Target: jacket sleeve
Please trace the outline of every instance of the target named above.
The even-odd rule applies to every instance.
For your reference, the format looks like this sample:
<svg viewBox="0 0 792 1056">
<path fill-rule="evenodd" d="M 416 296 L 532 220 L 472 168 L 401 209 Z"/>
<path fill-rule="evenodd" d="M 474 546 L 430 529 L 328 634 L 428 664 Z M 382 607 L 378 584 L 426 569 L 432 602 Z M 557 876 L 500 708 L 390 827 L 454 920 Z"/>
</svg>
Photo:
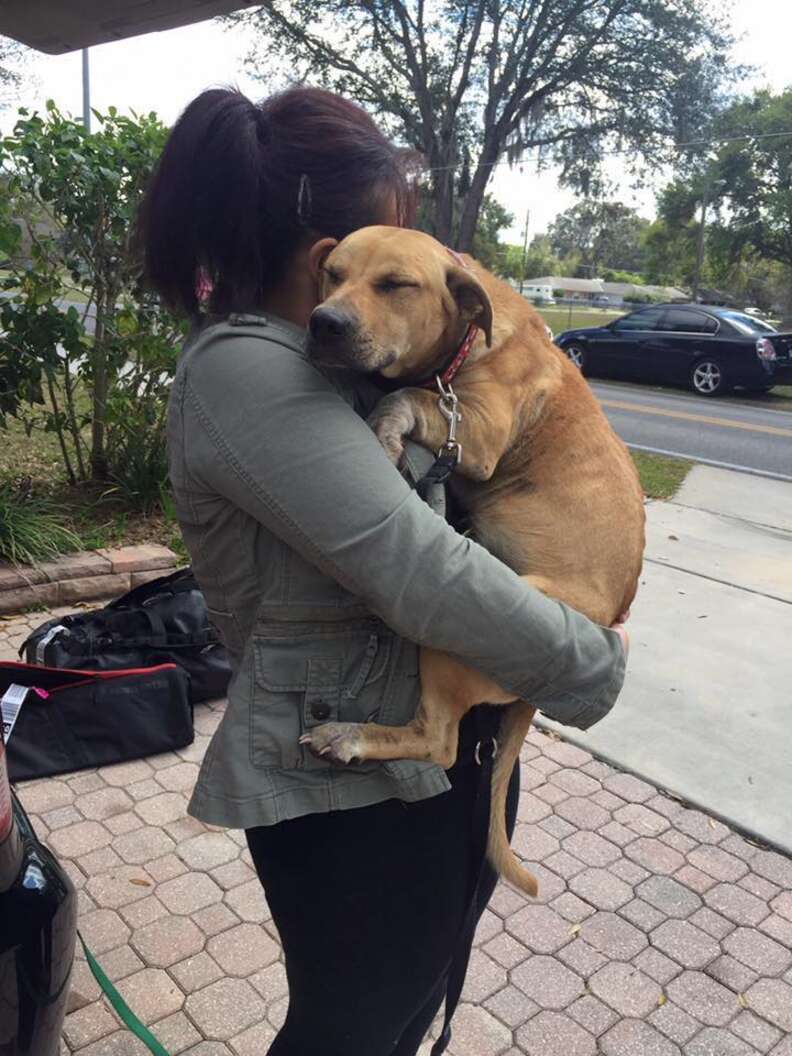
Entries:
<svg viewBox="0 0 792 1056">
<path fill-rule="evenodd" d="M 194 479 L 243 509 L 364 602 L 397 633 L 420 644 L 452 653 L 560 722 L 586 728 L 604 716 L 614 704 L 624 677 L 625 662 L 619 636 L 542 594 L 476 543 L 458 534 L 418 497 L 388 460 L 372 432 L 323 375 L 291 347 L 225 329 L 202 341 L 190 357 L 183 390 L 185 420 L 192 423 L 184 440 L 185 456 Z"/>
</svg>

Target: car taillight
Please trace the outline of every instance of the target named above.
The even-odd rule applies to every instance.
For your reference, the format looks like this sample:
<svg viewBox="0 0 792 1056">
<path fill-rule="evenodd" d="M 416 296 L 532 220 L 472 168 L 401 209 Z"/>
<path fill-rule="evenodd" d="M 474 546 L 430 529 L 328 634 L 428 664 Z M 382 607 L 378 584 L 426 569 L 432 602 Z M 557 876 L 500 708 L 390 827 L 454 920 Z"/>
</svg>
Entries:
<svg viewBox="0 0 792 1056">
<path fill-rule="evenodd" d="M 763 361 L 774 361 L 777 356 L 776 350 L 772 342 L 767 338 L 759 338 L 756 342 L 756 350 L 758 358 Z"/>
</svg>

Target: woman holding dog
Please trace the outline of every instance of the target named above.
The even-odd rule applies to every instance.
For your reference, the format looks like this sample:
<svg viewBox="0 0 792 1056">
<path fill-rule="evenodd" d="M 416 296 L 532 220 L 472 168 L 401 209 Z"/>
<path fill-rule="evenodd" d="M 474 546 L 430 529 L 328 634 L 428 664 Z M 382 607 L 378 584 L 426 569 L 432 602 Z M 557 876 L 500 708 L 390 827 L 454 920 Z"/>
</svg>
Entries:
<svg viewBox="0 0 792 1056">
<path fill-rule="evenodd" d="M 234 90 L 209 90 L 192 102 L 171 132 L 140 219 L 147 278 L 168 305 L 194 323 L 174 381 L 169 418 L 170 471 L 175 503 L 193 567 L 233 661 L 229 706 L 204 761 L 189 811 L 208 823 L 243 829 L 283 945 L 291 999 L 285 1023 L 269 1050 L 271 1056 L 415 1056 L 446 993 L 460 986 L 474 925 L 494 888 L 495 876 L 481 866 L 475 820 L 482 784 L 482 731 L 492 728 L 491 708 L 463 720 L 458 761 L 450 771 L 413 761 L 335 767 L 300 746 L 299 736 L 328 721 L 406 723 L 419 701 L 418 646 L 431 646 L 454 654 L 562 722 L 586 728 L 609 712 L 625 673 L 623 638 L 528 587 L 517 575 L 441 518 L 442 488 L 422 500 L 412 486 L 433 458 L 409 447 L 404 475 L 392 466 L 364 420 L 381 393 L 371 379 L 319 372 L 306 357 L 303 338 L 318 296 L 319 271 L 326 246 L 359 228 L 376 224 L 409 226 L 413 214 L 406 159 L 357 106 L 328 92 L 298 87 L 256 105 Z M 517 770 L 510 789 L 510 832 L 516 811 Z"/>
</svg>

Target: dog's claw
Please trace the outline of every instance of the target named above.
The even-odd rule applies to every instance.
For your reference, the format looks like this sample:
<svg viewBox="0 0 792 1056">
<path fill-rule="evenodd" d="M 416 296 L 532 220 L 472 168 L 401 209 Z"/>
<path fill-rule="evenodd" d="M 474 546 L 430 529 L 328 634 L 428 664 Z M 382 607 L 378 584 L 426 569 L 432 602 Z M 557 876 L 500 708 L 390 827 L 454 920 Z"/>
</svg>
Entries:
<svg viewBox="0 0 792 1056">
<path fill-rule="evenodd" d="M 360 724 L 350 723 L 329 723 L 315 728 L 308 734 L 303 734 L 300 738 L 300 743 L 306 745 L 315 756 L 343 765 L 365 758 L 364 743 Z"/>
</svg>

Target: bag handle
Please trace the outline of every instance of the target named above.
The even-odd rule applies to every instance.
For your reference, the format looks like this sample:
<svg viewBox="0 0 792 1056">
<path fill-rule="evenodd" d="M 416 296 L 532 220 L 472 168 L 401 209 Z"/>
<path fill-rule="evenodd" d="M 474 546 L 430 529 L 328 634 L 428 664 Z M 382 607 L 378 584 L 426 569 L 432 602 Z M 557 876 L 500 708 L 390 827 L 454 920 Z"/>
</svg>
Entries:
<svg viewBox="0 0 792 1056">
<path fill-rule="evenodd" d="M 190 589 L 197 589 L 190 566 L 186 566 L 168 575 L 140 585 L 108 603 L 106 609 L 123 609 L 131 606 L 144 605 L 145 600 L 167 590 L 173 593 Z"/>
</svg>

